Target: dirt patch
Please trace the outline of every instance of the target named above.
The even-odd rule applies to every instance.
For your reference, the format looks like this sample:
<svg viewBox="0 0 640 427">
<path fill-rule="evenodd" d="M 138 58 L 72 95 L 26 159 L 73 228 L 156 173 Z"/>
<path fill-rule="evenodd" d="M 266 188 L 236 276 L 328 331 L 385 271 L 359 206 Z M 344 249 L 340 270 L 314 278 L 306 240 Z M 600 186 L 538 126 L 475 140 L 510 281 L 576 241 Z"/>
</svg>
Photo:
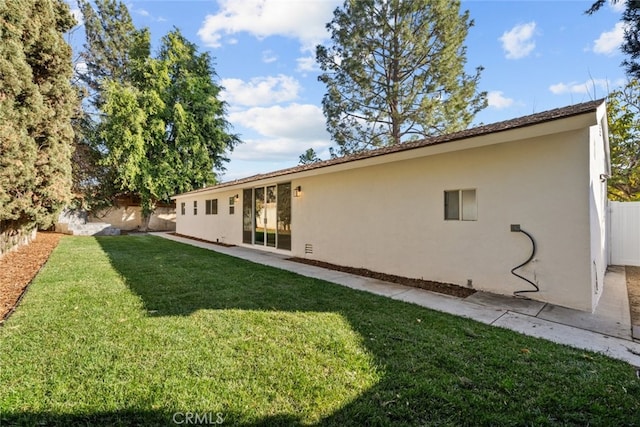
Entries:
<svg viewBox="0 0 640 427">
<path fill-rule="evenodd" d="M 58 244 L 62 234 L 45 232 L 38 232 L 35 240 L 29 244 L 21 247 L 17 250 L 6 254 L 0 260 L 0 325 L 15 308 L 26 288 L 47 260 L 53 250 Z"/>
<path fill-rule="evenodd" d="M 452 284 L 431 281 L 427 280 L 410 278 L 377 272 L 362 268 L 347 267 L 319 261 L 302 258 L 293 257 L 288 260 L 352 274 L 404 285 L 462 298 L 468 297 L 477 291 Z"/>
<path fill-rule="evenodd" d="M 236 246 L 236 245 L 213 241 L 203 239 L 177 233 L 173 232 L 169 233 L 167 234 L 169 234 L 184 238 L 191 239 L 191 240 L 203 242 L 225 247 L 232 247 Z"/>
<path fill-rule="evenodd" d="M 640 267 L 628 266 L 625 267 L 626 273 L 627 286 L 631 315 L 631 323 L 635 326 L 640 326 Z"/>
</svg>

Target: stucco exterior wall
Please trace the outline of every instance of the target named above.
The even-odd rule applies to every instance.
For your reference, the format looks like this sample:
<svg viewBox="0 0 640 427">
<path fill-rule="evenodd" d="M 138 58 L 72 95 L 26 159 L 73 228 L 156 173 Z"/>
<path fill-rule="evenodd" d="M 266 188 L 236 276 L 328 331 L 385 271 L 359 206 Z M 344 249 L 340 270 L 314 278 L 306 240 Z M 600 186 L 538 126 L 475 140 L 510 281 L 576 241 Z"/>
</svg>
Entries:
<svg viewBox="0 0 640 427">
<path fill-rule="evenodd" d="M 597 124 L 589 128 L 589 171 L 590 187 L 589 208 L 591 236 L 591 292 L 593 296 L 593 310 L 603 292 L 604 277 L 608 263 L 609 248 L 608 225 L 608 197 L 606 177 L 610 174 L 607 118 L 606 111 L 603 105 L 597 112 Z"/>
<path fill-rule="evenodd" d="M 441 153 L 428 149 L 421 151 L 424 155 L 388 163 L 358 167 L 358 163 L 336 170 L 323 170 L 310 176 L 281 177 L 237 187 L 223 188 L 177 198 L 177 232 L 209 240 L 242 245 L 242 189 L 283 182 L 302 187 L 302 196 L 292 200 L 292 255 L 404 276 L 447 282 L 506 295 L 532 286 L 509 273 L 512 268 L 528 258 L 532 246 L 524 234 L 510 231 L 510 224 L 518 224 L 533 236 L 537 245 L 535 260 L 518 272 L 539 284 L 540 292 L 526 295 L 532 298 L 591 312 L 597 300 L 592 261 L 602 243 L 592 240 L 590 229 L 596 217 L 589 206 L 596 206 L 593 177 L 598 168 L 592 165 L 590 148 L 594 129 L 582 129 L 527 139 Z M 444 221 L 444 190 L 476 189 L 478 221 Z M 218 215 L 205 215 L 205 200 L 218 198 Z M 228 199 L 236 194 L 235 215 L 229 215 Z M 606 266 L 606 260 L 597 259 L 595 264 L 599 275 Z M 193 200 L 198 201 L 198 215 L 193 215 Z M 312 254 L 305 253 L 305 245 L 312 245 Z M 181 215 L 181 202 L 185 202 L 185 215 Z"/>
<path fill-rule="evenodd" d="M 561 305 L 591 311 L 593 303 L 589 287 L 591 282 L 589 260 L 590 256 L 588 150 L 585 146 L 590 139 L 584 130 L 546 137 L 459 151 L 297 180 L 292 185 L 302 185 L 303 197 L 294 200 L 293 251 L 295 256 L 304 256 L 304 244 L 313 244 L 313 254 L 309 258 L 399 275 L 453 283 L 465 286 L 470 282 L 474 288 L 505 294 L 530 288 L 529 284 L 510 274 L 510 269 L 527 259 L 531 250 L 530 242 L 523 234 L 510 232 L 510 224 L 519 224 L 536 239 L 537 253 L 534 261 L 519 271 L 539 284 L 540 292 L 526 296 Z M 476 189 L 478 221 L 444 221 L 444 190 Z"/>
<path fill-rule="evenodd" d="M 177 233 L 200 238 L 214 242 L 218 242 L 230 244 L 241 244 L 242 240 L 242 191 L 224 191 L 213 194 L 200 195 L 196 197 L 192 197 L 182 200 L 177 200 L 176 209 L 178 219 L 176 229 Z M 214 215 L 206 215 L 206 200 L 218 199 L 218 214 Z M 229 214 L 229 198 L 238 195 L 238 199 L 234 201 L 234 214 Z M 194 216 L 193 202 L 197 200 L 197 214 Z M 185 205 L 185 214 L 182 216 L 181 205 L 184 201 Z"/>
<path fill-rule="evenodd" d="M 123 230 L 136 230 L 140 228 L 142 218 L 140 206 L 130 206 L 126 207 L 112 207 L 99 212 L 95 215 L 89 217 L 90 222 L 96 221 L 109 223 L 114 227 Z M 169 207 L 158 207 L 152 215 L 148 226 L 150 230 L 159 231 L 173 231 L 176 227 L 176 209 Z"/>
</svg>

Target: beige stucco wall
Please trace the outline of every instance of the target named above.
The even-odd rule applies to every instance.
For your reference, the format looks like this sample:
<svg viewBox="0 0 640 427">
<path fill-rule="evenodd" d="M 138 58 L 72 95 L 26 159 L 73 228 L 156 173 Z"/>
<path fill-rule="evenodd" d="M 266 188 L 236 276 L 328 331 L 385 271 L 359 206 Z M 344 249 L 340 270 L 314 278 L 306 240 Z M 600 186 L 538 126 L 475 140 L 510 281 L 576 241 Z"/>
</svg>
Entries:
<svg viewBox="0 0 640 427">
<path fill-rule="evenodd" d="M 212 194 L 201 195 L 182 200 L 177 200 L 176 207 L 177 215 L 177 219 L 176 233 L 197 237 L 214 242 L 218 242 L 232 244 L 241 244 L 242 240 L 242 191 L 225 191 Z M 209 199 L 218 199 L 218 215 L 205 215 L 205 201 Z M 229 198 L 238 195 L 238 199 L 234 202 L 235 212 L 233 215 L 229 214 Z M 193 204 L 194 200 L 198 202 L 197 215 L 194 215 Z M 185 214 L 181 215 L 181 203 L 185 202 Z"/>
<path fill-rule="evenodd" d="M 584 139 L 584 131 L 537 139 L 461 151 L 299 180 L 293 184 L 303 186 L 304 194 L 295 208 L 293 228 L 294 254 L 300 256 L 306 243 L 313 244 L 313 258 L 400 275 L 466 285 L 470 279 L 474 288 L 505 294 L 529 288 L 528 284 L 510 274 L 510 269 L 526 260 L 530 252 L 530 242 L 523 234 L 510 232 L 510 224 L 519 224 L 534 237 L 539 249 L 534 262 L 522 269 L 524 275 L 537 280 L 541 290 L 530 297 L 591 311 L 591 295 L 584 290 L 590 283 L 589 270 L 588 163 Z M 443 191 L 476 188 L 478 211 L 478 221 L 444 221 Z"/>
<path fill-rule="evenodd" d="M 597 302 L 606 265 L 606 235 L 604 230 L 594 238 L 589 228 L 603 223 L 603 202 L 599 174 L 604 171 L 602 148 L 598 148 L 597 127 L 573 126 L 575 130 L 560 132 L 561 126 L 552 123 L 545 132 L 524 131 L 518 134 L 522 139 L 510 140 L 503 135 L 482 137 L 477 141 L 461 141 L 390 156 L 254 182 L 248 185 L 214 189 L 177 198 L 177 232 L 210 240 L 242 245 L 242 189 L 283 182 L 302 187 L 302 197 L 292 199 L 292 246 L 291 255 L 405 276 L 466 285 L 471 281 L 473 288 L 508 295 L 532 286 L 509 273 L 512 268 L 528 258 L 532 245 L 523 233 L 510 232 L 510 224 L 519 224 L 536 239 L 537 251 L 534 261 L 518 272 L 538 283 L 541 292 L 528 294 L 530 298 L 591 312 Z M 476 189 L 478 221 L 444 221 L 444 190 Z M 204 200 L 219 198 L 219 215 L 205 216 Z M 228 215 L 228 197 L 239 193 L 235 215 Z M 193 200 L 198 200 L 198 216 L 193 216 Z M 180 202 L 186 202 L 186 215 L 180 215 Z M 305 245 L 313 245 L 313 254 L 305 254 Z"/>
<path fill-rule="evenodd" d="M 597 111 L 596 115 L 597 125 L 592 126 L 589 130 L 589 165 L 590 187 L 589 208 L 591 236 L 591 256 L 590 260 L 591 276 L 591 292 L 593 296 L 593 306 L 594 310 L 603 291 L 604 277 L 608 263 L 609 254 L 608 221 L 608 197 L 606 176 L 610 175 L 609 159 L 608 130 L 606 109 L 603 104 Z"/>
<path fill-rule="evenodd" d="M 89 222 L 105 222 L 110 224 L 114 227 L 123 230 L 136 230 L 140 228 L 142 218 L 140 206 L 129 206 L 127 207 L 112 207 L 99 212 L 89 217 Z M 149 224 L 149 229 L 156 231 L 172 231 L 176 229 L 176 209 L 169 207 L 158 207 L 152 215 Z"/>
</svg>

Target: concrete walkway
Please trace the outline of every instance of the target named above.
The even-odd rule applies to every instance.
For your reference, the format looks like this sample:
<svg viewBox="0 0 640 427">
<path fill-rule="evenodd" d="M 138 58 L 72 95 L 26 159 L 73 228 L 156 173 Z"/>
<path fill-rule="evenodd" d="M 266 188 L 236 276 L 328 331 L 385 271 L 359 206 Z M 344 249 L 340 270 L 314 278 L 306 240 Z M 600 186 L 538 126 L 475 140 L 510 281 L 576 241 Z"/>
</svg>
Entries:
<svg viewBox="0 0 640 427">
<path fill-rule="evenodd" d="M 335 283 L 344 286 L 415 304 L 435 310 L 472 319 L 487 324 L 508 329 L 532 336 L 586 350 L 602 353 L 610 357 L 625 361 L 636 367 L 640 367 L 640 342 L 632 340 L 631 323 L 624 268 L 612 267 L 605 277 L 604 292 L 596 311 L 592 314 L 536 301 L 480 292 L 463 299 L 397 284 L 289 261 L 285 255 L 236 246 L 226 247 L 180 237 L 167 233 L 149 233 L 171 240 L 199 247 L 262 264 Z"/>
</svg>

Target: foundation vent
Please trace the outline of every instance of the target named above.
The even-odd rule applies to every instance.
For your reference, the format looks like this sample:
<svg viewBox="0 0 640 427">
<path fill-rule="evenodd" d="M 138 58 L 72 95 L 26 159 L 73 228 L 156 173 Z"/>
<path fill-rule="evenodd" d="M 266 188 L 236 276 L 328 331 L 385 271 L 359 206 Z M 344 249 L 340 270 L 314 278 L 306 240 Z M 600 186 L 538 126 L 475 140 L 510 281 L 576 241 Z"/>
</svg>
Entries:
<svg viewBox="0 0 640 427">
<path fill-rule="evenodd" d="M 305 254 L 313 254 L 313 245 L 311 244 L 305 244 Z"/>
</svg>

